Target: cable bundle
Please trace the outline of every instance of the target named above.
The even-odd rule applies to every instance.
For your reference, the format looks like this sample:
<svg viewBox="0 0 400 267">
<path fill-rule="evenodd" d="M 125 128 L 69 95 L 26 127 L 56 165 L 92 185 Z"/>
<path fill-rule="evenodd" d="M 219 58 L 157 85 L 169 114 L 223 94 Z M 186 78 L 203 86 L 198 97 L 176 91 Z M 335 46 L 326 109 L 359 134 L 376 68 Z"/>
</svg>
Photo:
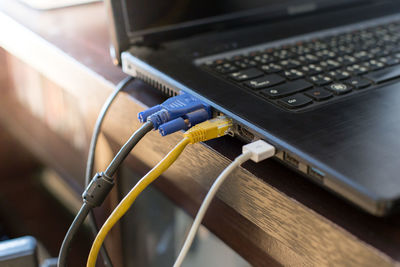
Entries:
<svg viewBox="0 0 400 267">
<path fill-rule="evenodd" d="M 182 94 L 171 98 L 161 104 L 138 114 L 139 120 L 144 123 L 140 129 L 136 131 L 122 147 L 111 162 L 104 172 L 99 172 L 92 178 L 95 150 L 102 123 L 108 110 L 118 94 L 127 86 L 132 79 L 128 78 L 121 82 L 107 100 L 102 109 L 96 123 L 91 142 L 88 158 L 85 181 L 87 186 L 83 194 L 83 204 L 68 231 L 61 247 L 58 262 L 58 267 L 65 267 L 66 263 L 68 250 L 75 235 L 89 213 L 90 225 L 95 238 L 87 262 L 87 267 L 95 267 L 98 255 L 101 252 L 105 266 L 112 266 L 108 253 L 102 245 L 107 235 L 112 228 L 130 208 L 138 196 L 154 181 L 174 163 L 184 150 L 187 145 L 214 139 L 232 133 L 232 120 L 224 116 L 219 116 L 211 119 L 211 107 L 188 94 Z M 113 187 L 114 183 L 113 177 L 119 167 L 135 146 L 145 135 L 153 129 L 158 129 L 162 136 L 181 130 L 186 130 L 181 141 L 150 171 L 135 185 L 113 211 L 99 231 L 96 224 L 92 209 L 101 205 L 106 197 Z M 200 208 L 180 253 L 173 267 L 180 267 L 192 243 L 196 233 L 213 198 L 224 181 L 235 168 L 250 159 L 257 162 L 273 156 L 275 152 L 275 148 L 264 141 L 260 140 L 244 146 L 243 153 L 234 160 L 220 175 L 215 181 L 205 198 Z"/>
</svg>

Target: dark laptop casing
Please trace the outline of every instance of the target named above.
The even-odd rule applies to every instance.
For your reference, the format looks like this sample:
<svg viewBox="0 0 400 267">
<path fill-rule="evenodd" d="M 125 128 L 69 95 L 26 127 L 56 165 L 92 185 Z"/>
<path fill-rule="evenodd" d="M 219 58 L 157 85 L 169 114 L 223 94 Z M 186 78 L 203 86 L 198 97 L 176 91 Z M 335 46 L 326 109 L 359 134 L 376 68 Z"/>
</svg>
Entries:
<svg viewBox="0 0 400 267">
<path fill-rule="evenodd" d="M 125 72 L 148 81 L 160 89 L 169 92 L 186 91 L 209 103 L 217 110 L 231 117 L 237 122 L 245 136 L 253 135 L 257 138 L 263 138 L 277 147 L 280 152 L 277 158 L 283 159 L 282 152 L 288 153 L 302 164 L 304 174 L 314 167 L 324 175 L 319 179 L 308 177 L 323 186 L 356 204 L 370 213 L 381 216 L 398 210 L 400 191 L 400 158 L 398 154 L 400 150 L 400 83 L 395 81 L 375 89 L 320 107 L 303 112 L 289 112 L 268 103 L 260 98 L 201 69 L 194 63 L 198 58 L 220 53 L 230 49 L 251 46 L 338 27 L 342 27 L 367 20 L 389 16 L 400 12 L 400 1 L 386 1 L 370 2 L 339 9 L 273 20 L 266 23 L 237 28 L 217 32 L 199 28 L 199 33 L 185 38 L 170 38 L 165 42 L 155 39 L 157 45 L 142 43 L 135 45 L 124 39 L 124 30 L 117 18 L 121 11 L 118 1 L 106 0 L 113 24 L 111 28 L 117 58 L 122 53 L 122 65 Z"/>
</svg>

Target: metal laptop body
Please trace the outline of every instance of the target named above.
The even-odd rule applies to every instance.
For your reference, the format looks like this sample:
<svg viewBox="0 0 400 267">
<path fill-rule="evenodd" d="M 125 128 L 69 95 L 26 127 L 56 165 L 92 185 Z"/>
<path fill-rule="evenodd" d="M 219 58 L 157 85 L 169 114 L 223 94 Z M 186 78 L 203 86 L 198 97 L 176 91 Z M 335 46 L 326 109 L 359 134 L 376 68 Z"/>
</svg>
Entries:
<svg viewBox="0 0 400 267">
<path fill-rule="evenodd" d="M 125 1 L 106 0 L 113 24 L 111 28 L 115 54 L 115 59 L 119 59 L 125 73 L 141 78 L 167 93 L 173 94 L 182 90 L 192 94 L 212 105 L 216 110 L 232 117 L 237 124 L 237 133 L 247 139 L 262 138 L 276 146 L 280 152 L 276 155 L 278 159 L 317 183 L 347 199 L 370 213 L 381 216 L 395 211 L 399 209 L 400 181 L 399 173 L 400 167 L 400 82 L 396 80 L 326 104 L 301 111 L 290 111 L 280 108 L 245 90 L 213 74 L 201 67 L 204 62 L 216 59 L 229 53 L 272 47 L 282 44 L 329 35 L 349 29 L 356 29 L 399 18 L 396 13 L 400 11 L 400 3 L 393 1 L 306 1 L 294 6 L 292 0 L 282 11 L 282 6 L 271 5 L 271 9 L 248 17 L 224 17 L 219 20 L 213 17 L 212 23 L 190 23 L 182 24 L 177 27 L 165 27 L 155 31 L 145 31 L 132 35 L 128 35 L 127 10 L 128 6 Z M 261 14 L 269 14 L 266 21 L 254 19 Z"/>
</svg>

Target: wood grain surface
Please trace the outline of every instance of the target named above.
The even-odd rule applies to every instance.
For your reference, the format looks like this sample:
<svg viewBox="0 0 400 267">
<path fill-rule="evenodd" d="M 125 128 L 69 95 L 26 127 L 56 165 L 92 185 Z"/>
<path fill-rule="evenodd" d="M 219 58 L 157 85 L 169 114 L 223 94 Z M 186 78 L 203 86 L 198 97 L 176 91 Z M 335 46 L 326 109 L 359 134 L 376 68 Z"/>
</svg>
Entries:
<svg viewBox="0 0 400 267">
<path fill-rule="evenodd" d="M 363 212 L 272 160 L 259 164 L 247 163 L 233 174 L 223 186 L 205 219 L 206 226 L 255 266 L 277 265 L 304 266 L 394 266 L 400 259 L 400 245 L 399 216 L 377 218 Z M 120 69 L 112 65 L 108 53 L 108 42 L 104 10 L 101 3 L 41 13 L 30 10 L 14 1 L 7 0 L 0 3 L 0 44 L 7 52 L 56 85 L 52 90 L 59 90 L 71 96 L 83 123 L 80 127 L 88 139 L 98 111 L 115 84 L 124 76 Z M 195 214 L 211 183 L 233 158 L 240 153 L 241 142 L 229 137 L 188 147 L 181 157 L 155 184 L 158 189 L 191 214 Z M 63 157 L 53 151 L 47 136 L 60 136 L 54 130 L 38 127 L 30 129 L 26 124 L 26 111 L 16 103 L 11 105 L 7 98 L 2 98 L 0 121 L 15 129 L 15 135 L 23 139 L 27 136 L 27 131 L 32 131 L 34 141 L 26 144 L 39 156 L 44 158 L 55 157 L 60 169 L 76 173 L 70 177 L 81 176 L 82 169 L 80 158 L 84 158 L 87 142 L 71 144 L 72 136 L 63 137 L 58 147 L 69 147 Z M 104 134 L 114 148 L 122 144 L 139 125 L 135 115 L 145 107 L 158 102 L 163 98 L 160 94 L 139 81 L 135 81 L 127 92 L 118 97 L 104 124 Z M 128 161 L 130 167 L 143 174 L 158 162 L 181 138 L 181 132 L 161 139 L 157 133 L 152 132 L 136 147 Z"/>
</svg>

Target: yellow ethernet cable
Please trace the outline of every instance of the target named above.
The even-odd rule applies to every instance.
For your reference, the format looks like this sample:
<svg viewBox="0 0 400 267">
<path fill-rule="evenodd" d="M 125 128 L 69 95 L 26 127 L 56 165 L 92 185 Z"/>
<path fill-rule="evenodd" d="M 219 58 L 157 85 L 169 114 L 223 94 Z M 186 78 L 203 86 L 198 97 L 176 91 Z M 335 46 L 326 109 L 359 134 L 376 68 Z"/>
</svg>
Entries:
<svg viewBox="0 0 400 267">
<path fill-rule="evenodd" d="M 92 245 L 87 262 L 87 267 L 95 267 L 99 251 L 107 235 L 112 228 L 128 210 L 142 191 L 156 179 L 173 164 L 183 151 L 188 144 L 192 144 L 217 138 L 225 135 L 229 133 L 232 126 L 232 120 L 227 118 L 224 116 L 220 116 L 196 125 L 184 133 L 184 138 L 149 172 L 137 183 L 119 204 L 108 218 L 98 233 Z"/>
</svg>

